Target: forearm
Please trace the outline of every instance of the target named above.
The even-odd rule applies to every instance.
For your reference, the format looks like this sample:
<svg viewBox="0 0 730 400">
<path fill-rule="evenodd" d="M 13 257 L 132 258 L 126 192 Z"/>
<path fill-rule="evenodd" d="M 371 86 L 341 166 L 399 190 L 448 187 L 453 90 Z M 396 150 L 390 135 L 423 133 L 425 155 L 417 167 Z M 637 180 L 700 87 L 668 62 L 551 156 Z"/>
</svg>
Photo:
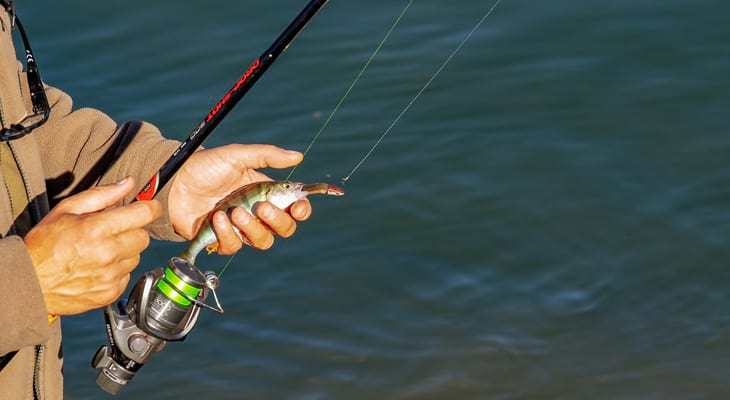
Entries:
<svg viewBox="0 0 730 400">
<path fill-rule="evenodd" d="M 22 239 L 16 236 L 11 236 L 0 240 L 0 255 L 2 262 L 0 281 L 0 356 L 24 347 L 45 343 L 48 339 L 50 332 L 44 298 L 29 254 Z"/>
</svg>

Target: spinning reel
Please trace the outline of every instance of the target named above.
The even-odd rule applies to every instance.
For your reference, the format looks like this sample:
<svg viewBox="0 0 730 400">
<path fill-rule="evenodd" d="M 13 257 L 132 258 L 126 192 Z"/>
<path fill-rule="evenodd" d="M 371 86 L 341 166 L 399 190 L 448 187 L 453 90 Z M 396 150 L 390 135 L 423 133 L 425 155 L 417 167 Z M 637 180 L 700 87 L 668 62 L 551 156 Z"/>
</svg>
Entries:
<svg viewBox="0 0 730 400">
<path fill-rule="evenodd" d="M 195 326 L 201 309 L 206 308 L 222 314 L 223 311 L 215 291 L 219 284 L 219 277 L 212 272 L 202 273 L 196 266 L 181 258 L 175 257 L 170 260 L 168 266 L 148 272 L 138 280 L 126 301 L 122 300 L 114 306 L 110 305 L 105 310 L 105 316 L 108 344 L 100 347 L 93 358 L 92 367 L 99 370 L 96 381 L 103 390 L 111 394 L 117 394 L 134 376 L 153 354 L 162 350 L 168 342 L 183 341 Z M 209 294 L 213 295 L 215 306 L 208 305 L 205 301 Z"/>
</svg>

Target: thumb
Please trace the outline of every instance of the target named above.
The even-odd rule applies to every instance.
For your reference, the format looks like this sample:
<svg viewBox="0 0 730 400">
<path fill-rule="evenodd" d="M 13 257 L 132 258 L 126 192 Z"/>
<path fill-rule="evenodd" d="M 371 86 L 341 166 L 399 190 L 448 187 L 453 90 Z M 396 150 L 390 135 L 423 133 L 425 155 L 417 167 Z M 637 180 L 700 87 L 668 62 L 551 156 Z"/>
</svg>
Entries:
<svg viewBox="0 0 730 400">
<path fill-rule="evenodd" d="M 286 150 L 277 146 L 260 144 L 242 145 L 244 144 L 234 144 L 220 148 L 224 153 L 226 159 L 232 159 L 241 168 L 251 168 L 255 169 L 268 168 L 286 168 L 294 166 L 300 163 L 303 159 L 303 155 L 296 151 Z"/>
<path fill-rule="evenodd" d="M 135 183 L 133 178 L 128 177 L 118 182 L 102 186 L 98 186 L 69 197 L 61 202 L 54 210 L 64 213 L 77 214 L 84 214 L 102 210 L 112 206 L 122 201 L 133 189 Z"/>
</svg>

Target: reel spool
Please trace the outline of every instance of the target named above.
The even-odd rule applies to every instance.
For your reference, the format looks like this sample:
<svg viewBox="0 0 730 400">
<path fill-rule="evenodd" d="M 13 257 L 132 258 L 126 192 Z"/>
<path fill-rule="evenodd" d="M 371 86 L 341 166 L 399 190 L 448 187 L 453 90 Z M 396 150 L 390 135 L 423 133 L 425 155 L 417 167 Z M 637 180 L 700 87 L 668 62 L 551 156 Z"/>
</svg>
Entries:
<svg viewBox="0 0 730 400">
<path fill-rule="evenodd" d="M 111 394 L 117 394 L 135 375 L 153 353 L 161 351 L 167 342 L 184 340 L 194 327 L 201 309 L 206 308 L 223 314 L 223 311 L 215 291 L 219 284 L 219 278 L 212 272 L 202 273 L 198 268 L 184 259 L 175 257 L 171 259 L 167 267 L 148 272 L 137 281 L 127 300 L 118 302 L 116 307 L 108 306 L 105 310 L 105 315 L 108 344 L 99 348 L 92 360 L 92 367 L 99 370 L 96 381 L 103 390 Z M 204 302 L 211 292 L 215 301 L 214 307 Z"/>
</svg>

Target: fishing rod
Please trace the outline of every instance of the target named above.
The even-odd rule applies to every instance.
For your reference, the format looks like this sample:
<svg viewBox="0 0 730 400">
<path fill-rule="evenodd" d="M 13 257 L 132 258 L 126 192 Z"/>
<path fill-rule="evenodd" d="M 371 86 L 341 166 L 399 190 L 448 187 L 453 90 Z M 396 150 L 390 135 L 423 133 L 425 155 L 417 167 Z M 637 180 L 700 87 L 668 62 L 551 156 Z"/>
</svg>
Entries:
<svg viewBox="0 0 730 400">
<path fill-rule="evenodd" d="M 134 200 L 151 200 L 158 192 L 174 175 L 227 115 L 250 90 L 277 59 L 289 46 L 308 23 L 329 0 L 311 0 L 265 52 L 253 62 L 233 86 L 216 104 L 185 140 L 136 196 Z"/>
<path fill-rule="evenodd" d="M 98 370 L 96 382 L 105 391 L 111 394 L 118 394 L 129 382 L 154 353 L 161 351 L 167 342 L 184 340 L 195 326 L 201 309 L 205 308 L 222 313 L 222 309 L 216 293 L 220 277 L 213 272 L 202 272 L 187 258 L 173 257 L 165 268 L 158 268 L 146 273 L 138 280 L 127 299 L 106 307 L 104 314 L 108 343 L 97 350 L 91 362 L 92 367 Z M 328 0 L 311 0 L 265 52 L 253 62 L 231 88 L 216 104 L 137 195 L 134 200 L 151 200 L 174 175 L 227 115 L 250 90 L 269 68 L 288 47 Z M 207 305 L 206 300 L 211 293 L 216 305 Z"/>
</svg>

